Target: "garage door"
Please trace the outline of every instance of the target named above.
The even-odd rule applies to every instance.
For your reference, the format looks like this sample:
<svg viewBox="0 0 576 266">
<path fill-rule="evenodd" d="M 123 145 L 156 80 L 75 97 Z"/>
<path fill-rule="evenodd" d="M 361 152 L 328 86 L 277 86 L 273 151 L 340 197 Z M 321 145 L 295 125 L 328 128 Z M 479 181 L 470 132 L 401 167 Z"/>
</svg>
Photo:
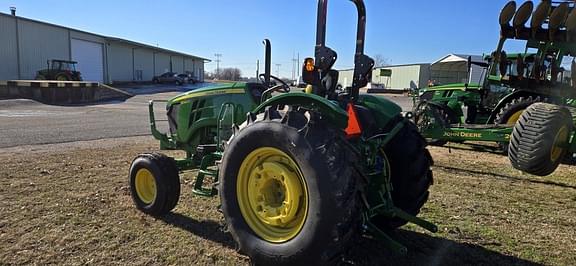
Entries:
<svg viewBox="0 0 576 266">
<path fill-rule="evenodd" d="M 78 62 L 77 66 L 77 70 L 81 72 L 84 81 L 93 81 L 102 82 L 104 77 L 103 56 L 103 49 L 102 44 L 94 42 L 87 41 L 76 39 L 72 39 L 71 44 L 72 60 Z"/>
</svg>

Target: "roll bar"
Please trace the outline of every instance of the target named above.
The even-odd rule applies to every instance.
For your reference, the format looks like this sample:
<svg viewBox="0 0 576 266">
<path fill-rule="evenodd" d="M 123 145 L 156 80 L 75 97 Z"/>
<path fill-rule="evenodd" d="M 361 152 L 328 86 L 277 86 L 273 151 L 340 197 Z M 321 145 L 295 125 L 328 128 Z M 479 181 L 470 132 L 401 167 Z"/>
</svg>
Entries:
<svg viewBox="0 0 576 266">
<path fill-rule="evenodd" d="M 350 0 L 355 4 L 358 16 L 356 40 L 356 49 L 354 61 L 355 64 L 353 82 L 350 91 L 350 97 L 352 101 L 356 100 L 358 96 L 360 87 L 365 87 L 371 78 L 371 74 L 374 64 L 374 60 L 364 54 L 365 33 L 366 23 L 366 8 L 363 0 Z M 337 53 L 325 46 L 327 12 L 328 0 L 318 0 L 316 43 L 315 52 L 315 68 L 319 70 L 321 80 L 333 66 L 337 58 Z"/>
</svg>

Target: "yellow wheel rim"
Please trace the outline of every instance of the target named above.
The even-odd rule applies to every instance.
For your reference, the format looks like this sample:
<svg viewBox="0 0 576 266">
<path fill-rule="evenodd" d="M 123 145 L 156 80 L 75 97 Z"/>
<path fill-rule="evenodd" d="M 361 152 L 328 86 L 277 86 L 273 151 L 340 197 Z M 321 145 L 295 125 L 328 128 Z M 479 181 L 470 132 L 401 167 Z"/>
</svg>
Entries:
<svg viewBox="0 0 576 266">
<path fill-rule="evenodd" d="M 135 186 L 137 194 L 140 200 L 146 204 L 150 204 L 155 200 L 157 192 L 156 189 L 156 183 L 153 174 L 147 169 L 143 168 L 138 170 L 136 174 L 135 181 Z"/>
<path fill-rule="evenodd" d="M 515 124 L 520 118 L 524 110 L 525 109 L 523 109 L 516 112 L 509 117 L 506 124 L 509 125 L 515 125 Z"/>
<path fill-rule="evenodd" d="M 563 126 L 558 132 L 555 137 L 551 151 L 551 161 L 554 162 L 558 160 L 562 153 L 565 147 L 566 141 L 568 138 L 568 128 L 567 126 Z"/>
<path fill-rule="evenodd" d="M 242 215 L 248 225 L 258 236 L 267 241 L 275 243 L 285 242 L 295 237 L 301 230 L 307 217 L 308 207 L 308 192 L 302 173 L 292 158 L 285 153 L 275 148 L 269 147 L 263 147 L 252 151 L 242 162 L 237 179 L 237 198 Z"/>
<path fill-rule="evenodd" d="M 64 76 L 58 76 L 57 79 L 59 81 L 67 81 L 67 78 Z"/>
</svg>

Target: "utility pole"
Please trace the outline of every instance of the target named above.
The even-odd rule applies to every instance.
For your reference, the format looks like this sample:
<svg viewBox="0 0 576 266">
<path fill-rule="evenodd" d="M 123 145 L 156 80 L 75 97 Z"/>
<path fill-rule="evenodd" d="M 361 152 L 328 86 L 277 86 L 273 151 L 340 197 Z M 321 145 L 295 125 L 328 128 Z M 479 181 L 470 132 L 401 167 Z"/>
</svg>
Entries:
<svg viewBox="0 0 576 266">
<path fill-rule="evenodd" d="M 292 62 L 292 81 L 295 81 L 297 77 L 296 76 L 296 71 L 298 64 L 298 60 L 294 57 L 294 53 L 293 55 Z"/>
<path fill-rule="evenodd" d="M 219 79 L 219 74 L 220 70 L 219 65 L 221 61 L 220 59 L 222 56 L 222 54 L 218 53 L 216 53 L 215 56 L 217 59 L 215 60 L 217 64 L 216 75 Z"/>
<path fill-rule="evenodd" d="M 280 69 L 281 64 L 275 64 L 275 65 L 277 68 L 276 77 L 280 78 L 279 71 L 279 67 Z"/>
</svg>

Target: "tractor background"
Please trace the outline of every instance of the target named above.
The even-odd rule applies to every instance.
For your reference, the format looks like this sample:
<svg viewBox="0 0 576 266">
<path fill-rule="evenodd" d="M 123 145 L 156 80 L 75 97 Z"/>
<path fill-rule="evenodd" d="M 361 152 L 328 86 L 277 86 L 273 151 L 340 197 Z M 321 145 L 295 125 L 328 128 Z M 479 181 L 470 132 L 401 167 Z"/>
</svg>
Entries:
<svg viewBox="0 0 576 266">
<path fill-rule="evenodd" d="M 81 73 L 78 71 L 76 71 L 76 66 L 77 62 L 73 61 L 52 59 L 52 60 L 47 61 L 48 68 L 46 69 L 39 70 L 35 78 L 37 80 L 47 80 L 70 81 L 82 81 Z"/>
<path fill-rule="evenodd" d="M 500 39 L 494 52 L 485 57 L 489 63 L 485 65 L 487 73 L 482 84 L 456 84 L 430 87 L 420 91 L 414 109 L 414 120 L 422 134 L 433 144 L 442 145 L 449 141 L 459 142 L 466 141 L 485 141 L 498 142 L 504 152 L 508 152 L 513 129 L 523 113 L 530 105 L 541 102 L 552 103 L 565 107 L 570 115 L 566 117 L 570 122 L 575 113 L 573 108 L 576 107 L 576 84 L 574 80 L 576 73 L 567 69 L 566 62 L 573 67 L 576 53 L 576 39 L 572 36 L 576 28 L 576 14 L 573 1 L 563 1 L 557 2 L 543 1 L 534 9 L 533 1 L 526 1 L 517 9 L 516 1 L 510 1 L 502 10 L 499 18 L 500 28 Z M 507 40 L 518 40 L 526 42 L 524 51 L 516 53 L 507 53 L 503 48 Z M 565 148 L 561 157 L 553 160 L 555 165 L 561 161 L 574 162 L 575 151 Z M 511 161 L 517 153 L 518 146 L 514 144 L 511 148 Z M 472 63 L 469 59 L 469 69 Z M 519 166 L 513 162 L 514 167 Z"/>
</svg>

